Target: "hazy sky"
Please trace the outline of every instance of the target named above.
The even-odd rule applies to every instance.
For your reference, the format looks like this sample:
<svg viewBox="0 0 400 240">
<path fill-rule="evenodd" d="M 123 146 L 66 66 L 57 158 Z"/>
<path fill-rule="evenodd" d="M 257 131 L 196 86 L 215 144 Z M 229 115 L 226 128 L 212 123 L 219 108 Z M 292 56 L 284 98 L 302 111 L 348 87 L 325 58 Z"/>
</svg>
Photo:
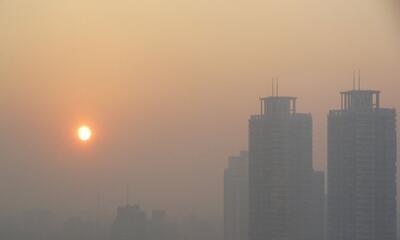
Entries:
<svg viewBox="0 0 400 240">
<path fill-rule="evenodd" d="M 315 166 L 319 169 L 325 168 L 326 118 L 328 110 L 339 106 L 339 91 L 352 88 L 352 70 L 362 69 L 362 87 L 382 90 L 383 105 L 400 108 L 400 27 L 396 0 L 216 0 L 212 1 L 198 0 L 0 0 L 0 130 L 0 208 L 9 212 L 32 208 L 50 208 L 69 215 L 81 213 L 86 217 L 94 217 L 96 193 L 100 193 L 101 215 L 112 215 L 116 205 L 125 203 L 126 186 L 129 185 L 131 203 L 139 203 L 146 208 L 167 208 L 175 217 L 192 212 L 215 219 L 221 219 L 223 171 L 228 156 L 247 148 L 248 116 L 259 112 L 258 97 L 270 95 L 271 77 L 280 77 L 280 94 L 298 96 L 299 111 L 312 112 L 314 119 Z M 88 123 L 94 128 L 96 136 L 92 144 L 84 146 L 77 143 L 73 132 L 80 123 Z"/>
</svg>

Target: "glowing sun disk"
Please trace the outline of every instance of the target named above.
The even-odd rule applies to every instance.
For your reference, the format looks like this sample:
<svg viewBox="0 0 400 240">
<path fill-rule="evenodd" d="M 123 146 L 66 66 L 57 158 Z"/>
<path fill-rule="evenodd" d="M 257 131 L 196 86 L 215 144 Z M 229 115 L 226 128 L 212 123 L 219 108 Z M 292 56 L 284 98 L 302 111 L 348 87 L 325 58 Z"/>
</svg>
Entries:
<svg viewBox="0 0 400 240">
<path fill-rule="evenodd" d="M 92 136 L 92 132 L 90 128 L 87 126 L 81 126 L 80 128 L 79 126 L 78 133 L 78 138 L 82 141 L 86 142 L 86 141 L 90 140 L 91 136 Z"/>
</svg>

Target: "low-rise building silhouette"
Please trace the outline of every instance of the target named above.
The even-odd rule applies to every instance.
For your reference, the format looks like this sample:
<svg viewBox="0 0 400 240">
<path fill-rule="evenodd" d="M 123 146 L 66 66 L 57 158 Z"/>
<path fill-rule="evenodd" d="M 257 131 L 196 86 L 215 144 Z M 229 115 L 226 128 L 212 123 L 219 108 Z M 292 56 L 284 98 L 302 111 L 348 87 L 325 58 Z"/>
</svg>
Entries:
<svg viewBox="0 0 400 240">
<path fill-rule="evenodd" d="M 111 240 L 148 240 L 147 231 L 147 224 L 146 213 L 137 205 L 132 206 L 130 205 L 118 207 L 117 214 L 116 218 L 112 226 L 111 233 Z"/>
</svg>

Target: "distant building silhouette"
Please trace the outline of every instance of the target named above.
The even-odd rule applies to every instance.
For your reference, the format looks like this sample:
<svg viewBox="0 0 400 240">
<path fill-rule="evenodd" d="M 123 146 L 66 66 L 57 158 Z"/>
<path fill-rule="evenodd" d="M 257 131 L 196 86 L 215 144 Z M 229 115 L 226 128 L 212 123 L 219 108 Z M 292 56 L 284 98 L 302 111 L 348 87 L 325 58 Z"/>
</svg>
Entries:
<svg viewBox="0 0 400 240">
<path fill-rule="evenodd" d="M 36 209 L 23 212 L 23 213 L 1 219 L 0 224 L 0 239 L 13 240 L 47 240 L 60 239 L 60 234 L 61 226 L 58 217 L 48 210 L 42 209 Z"/>
<path fill-rule="evenodd" d="M 248 240 L 248 151 L 242 151 L 239 156 L 231 156 L 228 161 L 228 166 L 225 170 L 224 177 L 224 240 Z"/>
<path fill-rule="evenodd" d="M 311 217 L 312 215 L 311 232 L 312 234 L 310 239 L 315 240 L 324 240 L 326 236 L 326 199 L 325 194 L 326 196 L 325 189 L 325 176 L 324 172 L 320 171 L 314 171 L 313 178 L 312 177 L 311 194 L 312 198 L 311 203 Z"/>
<path fill-rule="evenodd" d="M 112 226 L 111 233 L 111 240 L 148 240 L 147 233 L 147 224 L 146 213 L 137 205 L 132 206 L 128 205 L 122 207 L 118 207 L 117 216 Z"/>
<path fill-rule="evenodd" d="M 353 90 L 341 93 L 341 109 L 330 111 L 328 119 L 328 240 L 396 240 L 396 113 L 394 109 L 380 108 L 380 91 Z"/>
<path fill-rule="evenodd" d="M 148 234 L 150 240 L 178 240 L 179 236 L 178 231 L 178 225 L 167 220 L 166 210 L 154 210 L 153 209 L 151 218 L 149 224 L 148 230 L 149 230 Z"/>
<path fill-rule="evenodd" d="M 149 231 L 150 239 L 153 240 L 160 240 L 166 238 L 167 227 L 166 212 L 163 210 L 153 210 L 152 212 L 152 216 L 150 222 Z"/>
<path fill-rule="evenodd" d="M 250 117 L 249 126 L 249 240 L 311 240 L 312 231 L 311 196 L 311 189 L 313 172 L 312 163 L 312 119 L 311 114 L 296 113 L 296 97 L 282 97 L 274 96 L 261 99 L 261 114 Z"/>
<path fill-rule="evenodd" d="M 47 210 L 30 210 L 32 211 L 27 211 L 23 213 L 21 221 L 22 221 L 21 227 L 23 228 L 19 230 L 18 233 L 21 237 L 20 239 L 43 240 L 49 240 L 57 238 L 57 230 L 56 217 L 51 211 Z"/>
<path fill-rule="evenodd" d="M 97 240 L 95 237 L 95 225 L 94 223 L 82 221 L 80 218 L 69 218 L 64 224 L 64 228 L 63 239 L 68 240 Z"/>
<path fill-rule="evenodd" d="M 218 233 L 211 223 L 203 219 L 201 219 L 194 215 L 193 215 L 183 220 L 185 221 L 181 222 L 181 228 L 182 234 L 180 239 L 185 240 L 221 240 L 221 239 Z"/>
<path fill-rule="evenodd" d="M 168 220 L 167 215 L 165 210 L 153 210 L 150 219 L 147 219 L 145 211 L 141 209 L 138 205 L 132 206 L 128 205 L 123 207 L 119 207 L 116 219 L 112 225 L 111 234 L 111 240 L 123 240 L 127 239 L 132 240 L 179 240 L 180 236 L 177 224 Z"/>
</svg>

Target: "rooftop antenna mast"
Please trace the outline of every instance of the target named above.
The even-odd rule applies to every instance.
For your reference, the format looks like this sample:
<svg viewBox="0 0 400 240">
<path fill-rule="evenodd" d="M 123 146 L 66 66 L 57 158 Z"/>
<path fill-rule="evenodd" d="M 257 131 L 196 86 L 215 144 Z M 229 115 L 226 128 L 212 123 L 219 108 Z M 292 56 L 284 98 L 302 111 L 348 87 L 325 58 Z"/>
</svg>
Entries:
<svg viewBox="0 0 400 240">
<path fill-rule="evenodd" d="M 126 206 L 129 206 L 130 202 L 130 197 L 129 184 L 127 184 L 126 187 Z"/>
<path fill-rule="evenodd" d="M 353 90 L 356 90 L 356 74 L 354 69 L 353 72 Z"/>
<path fill-rule="evenodd" d="M 276 96 L 279 96 L 279 78 L 277 78 L 276 81 Z"/>
<path fill-rule="evenodd" d="M 358 80 L 358 90 L 361 90 L 361 71 L 359 68 L 358 73 L 359 73 Z"/>
<path fill-rule="evenodd" d="M 274 98 L 274 90 L 275 86 L 274 85 L 274 81 L 275 81 L 273 77 L 272 80 L 272 95 Z"/>
</svg>

